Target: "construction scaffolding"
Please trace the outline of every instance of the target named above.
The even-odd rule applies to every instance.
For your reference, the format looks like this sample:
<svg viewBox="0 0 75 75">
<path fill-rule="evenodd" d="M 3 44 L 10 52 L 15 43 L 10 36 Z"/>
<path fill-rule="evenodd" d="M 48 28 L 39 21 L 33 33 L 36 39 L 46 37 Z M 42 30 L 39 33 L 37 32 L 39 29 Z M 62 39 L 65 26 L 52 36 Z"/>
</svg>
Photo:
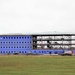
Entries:
<svg viewBox="0 0 75 75">
<path fill-rule="evenodd" d="M 53 50 L 56 49 L 58 50 L 59 49 L 71 49 L 69 50 L 74 49 L 75 49 L 75 35 L 69 34 L 57 34 L 59 35 L 55 34 L 49 34 L 51 35 L 47 34 L 49 35 L 33 35 L 33 49 L 50 49 L 48 50 L 53 49 Z"/>
</svg>

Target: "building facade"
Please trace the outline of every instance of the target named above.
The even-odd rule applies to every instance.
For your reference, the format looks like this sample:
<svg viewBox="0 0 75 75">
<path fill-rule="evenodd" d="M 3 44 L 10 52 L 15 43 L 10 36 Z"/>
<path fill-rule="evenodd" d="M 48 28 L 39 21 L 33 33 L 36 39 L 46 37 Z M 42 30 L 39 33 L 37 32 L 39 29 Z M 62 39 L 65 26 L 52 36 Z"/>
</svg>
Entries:
<svg viewBox="0 0 75 75">
<path fill-rule="evenodd" d="M 35 54 L 59 54 L 63 52 L 63 50 L 73 50 L 74 55 L 75 53 L 75 34 L 31 34 L 33 35 L 29 34 L 31 35 L 0 35 L 0 54 L 12 54 L 16 53 L 21 54 L 26 54 L 30 53 Z"/>
</svg>

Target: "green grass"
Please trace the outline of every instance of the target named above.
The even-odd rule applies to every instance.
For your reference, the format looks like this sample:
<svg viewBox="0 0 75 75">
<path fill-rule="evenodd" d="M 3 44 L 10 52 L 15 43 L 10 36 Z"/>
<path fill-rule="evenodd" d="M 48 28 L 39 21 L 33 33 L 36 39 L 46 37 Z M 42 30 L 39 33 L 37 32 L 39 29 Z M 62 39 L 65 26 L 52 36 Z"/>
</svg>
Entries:
<svg viewBox="0 0 75 75">
<path fill-rule="evenodd" d="M 75 75 L 75 56 L 0 56 L 0 75 Z"/>
</svg>

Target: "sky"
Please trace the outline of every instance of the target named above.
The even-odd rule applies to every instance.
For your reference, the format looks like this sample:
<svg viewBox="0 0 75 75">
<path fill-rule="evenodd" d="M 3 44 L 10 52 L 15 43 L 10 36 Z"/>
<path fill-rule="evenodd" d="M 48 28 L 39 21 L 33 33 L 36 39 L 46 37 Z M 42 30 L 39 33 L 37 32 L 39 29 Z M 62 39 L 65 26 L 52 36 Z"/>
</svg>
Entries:
<svg viewBox="0 0 75 75">
<path fill-rule="evenodd" d="M 34 33 L 49 32 L 75 32 L 75 0 L 0 0 L 0 34 L 16 33 Z"/>
</svg>

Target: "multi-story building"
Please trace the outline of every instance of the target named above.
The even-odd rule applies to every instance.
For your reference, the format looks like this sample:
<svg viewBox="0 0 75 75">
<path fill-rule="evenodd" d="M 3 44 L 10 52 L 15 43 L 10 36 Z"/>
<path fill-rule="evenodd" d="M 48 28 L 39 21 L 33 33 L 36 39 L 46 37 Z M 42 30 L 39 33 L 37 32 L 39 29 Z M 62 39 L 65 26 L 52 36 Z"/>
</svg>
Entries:
<svg viewBox="0 0 75 75">
<path fill-rule="evenodd" d="M 27 35 L 19 34 L 15 35 L 17 34 L 12 35 L 10 34 L 8 35 L 0 35 L 0 54 L 12 54 L 16 53 L 21 54 L 25 54 L 29 53 L 36 54 L 59 54 L 63 52 L 63 50 L 73 50 L 74 55 L 75 53 L 75 34 L 27 34 L 29 35 L 25 34 Z"/>
</svg>

